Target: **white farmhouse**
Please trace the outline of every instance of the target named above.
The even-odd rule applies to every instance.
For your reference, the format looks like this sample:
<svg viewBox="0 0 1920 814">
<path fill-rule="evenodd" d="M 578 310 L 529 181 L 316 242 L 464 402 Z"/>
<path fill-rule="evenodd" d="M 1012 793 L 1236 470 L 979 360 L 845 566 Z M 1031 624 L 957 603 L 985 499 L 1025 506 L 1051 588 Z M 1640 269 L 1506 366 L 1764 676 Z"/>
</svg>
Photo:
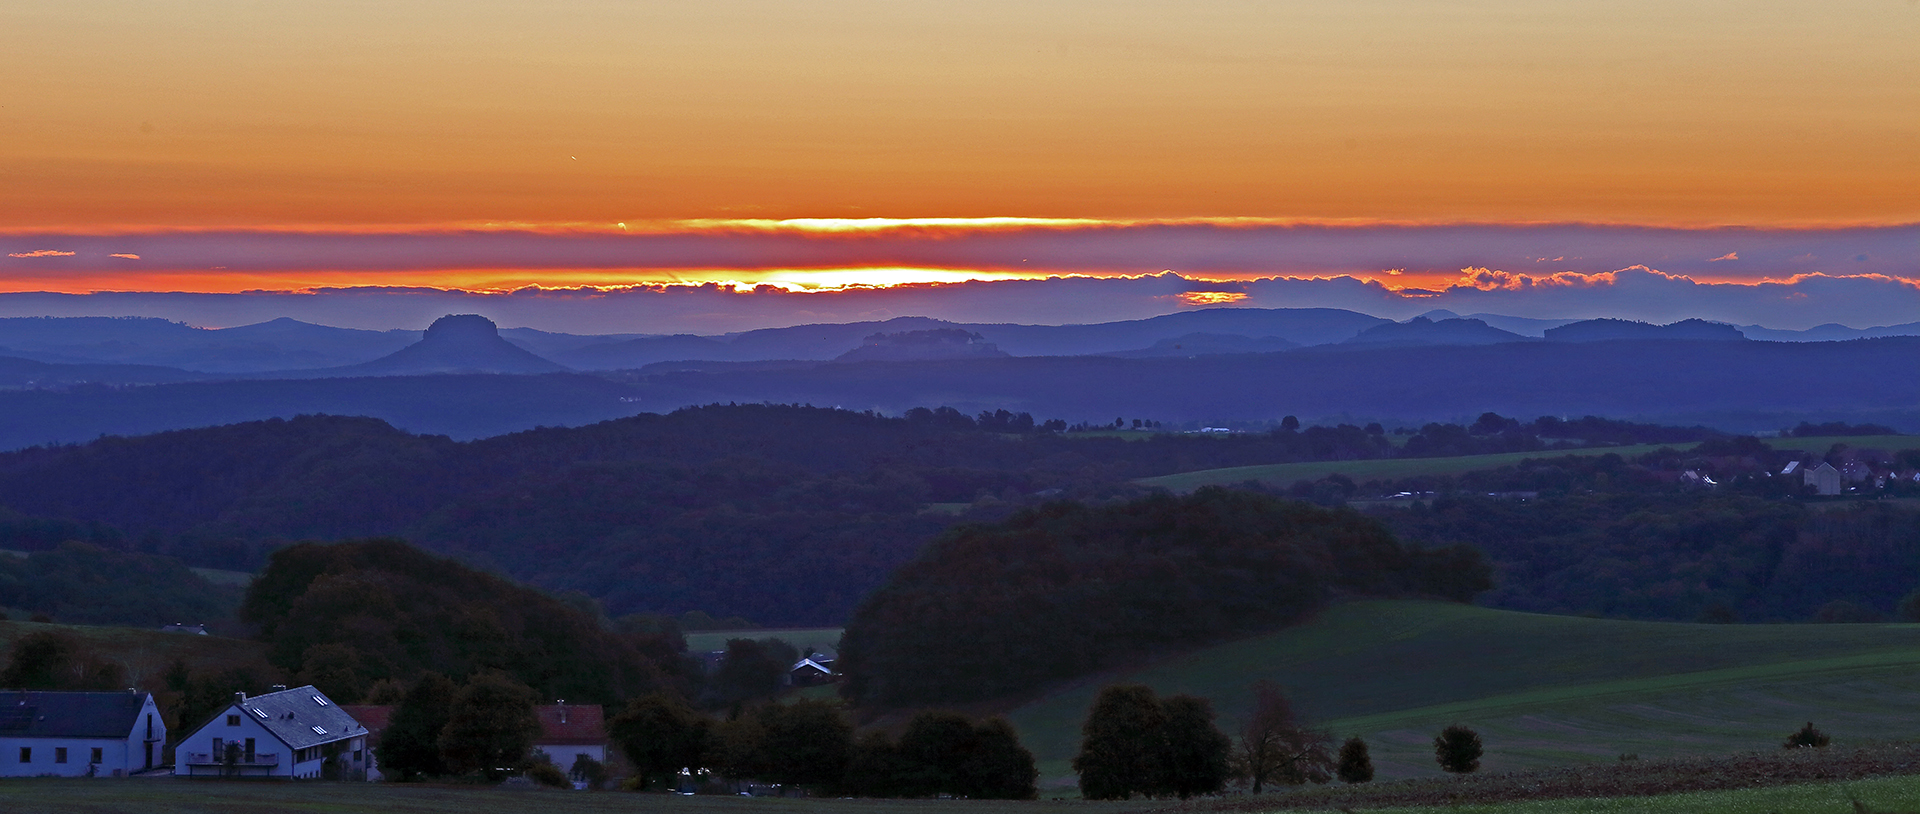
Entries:
<svg viewBox="0 0 1920 814">
<path fill-rule="evenodd" d="M 167 734 L 165 724 L 150 694 L 137 692 L 86 692 L 0 691 L 0 776 L 121 776 L 152 769 L 160 762 Z"/>
<path fill-rule="evenodd" d="M 604 764 L 607 759 L 607 735 L 605 730 L 603 708 L 599 705 L 559 703 L 535 707 L 541 730 L 533 749 L 544 754 L 563 772 L 570 771 L 576 760 L 583 756 Z"/>
<path fill-rule="evenodd" d="M 234 702 L 176 745 L 175 774 L 182 776 L 254 776 L 294 778 L 365 779 L 370 757 L 366 728 L 311 685 L 249 698 L 243 693 L 235 693 Z"/>
</svg>

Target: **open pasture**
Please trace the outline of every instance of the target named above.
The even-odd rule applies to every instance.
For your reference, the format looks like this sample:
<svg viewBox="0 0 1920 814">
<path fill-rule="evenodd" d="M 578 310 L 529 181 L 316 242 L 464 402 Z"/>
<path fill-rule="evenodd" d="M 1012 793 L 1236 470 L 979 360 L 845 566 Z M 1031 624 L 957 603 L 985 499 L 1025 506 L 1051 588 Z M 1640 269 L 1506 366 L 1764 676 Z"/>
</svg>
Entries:
<svg viewBox="0 0 1920 814">
<path fill-rule="evenodd" d="M 933 814 L 992 814 L 1009 811 L 1025 814 L 1118 814 L 1165 806 L 1165 802 L 1091 803 L 1076 801 L 832 800 L 794 798 L 707 796 L 542 790 L 506 790 L 477 786 L 435 786 L 412 784 L 307 782 L 226 782 L 214 780 L 139 779 L 83 780 L 35 778 L 0 780 L 0 809 L 12 814 L 253 814 L 257 812 L 302 812 L 317 814 L 536 814 L 561 811 L 582 814 Z"/>
<path fill-rule="evenodd" d="M 175 633 L 131 627 L 50 624 L 19 621 L 0 621 L 0 653 L 10 651 L 14 641 L 26 635 L 41 632 L 54 632 L 71 637 L 86 651 L 120 662 L 127 667 L 129 681 L 140 686 L 156 686 L 162 674 L 176 658 L 195 668 L 217 668 L 264 660 L 265 645 L 249 640 Z"/>
<path fill-rule="evenodd" d="M 1381 779 L 1437 775 L 1430 740 L 1441 727 L 1457 722 L 1477 728 L 1487 746 L 1485 769 L 1499 771 L 1614 760 L 1624 753 L 1646 758 L 1729 753 L 1772 747 L 1809 719 L 1841 743 L 1920 737 L 1920 625 L 1718 625 L 1621 621 L 1541 615 L 1429 602 L 1367 601 L 1336 605 L 1305 625 L 1178 655 L 1143 659 L 1138 666 L 1085 678 L 1010 710 L 1009 716 L 1040 763 L 1043 785 L 1057 789 L 1073 785 L 1069 761 L 1077 749 L 1081 720 L 1101 686 L 1118 682 L 1144 682 L 1163 694 L 1188 693 L 1212 699 L 1223 731 L 1234 732 L 1251 707 L 1250 685 L 1257 679 L 1273 680 L 1285 689 L 1299 712 L 1341 738 L 1357 734 L 1369 740 Z"/>
</svg>

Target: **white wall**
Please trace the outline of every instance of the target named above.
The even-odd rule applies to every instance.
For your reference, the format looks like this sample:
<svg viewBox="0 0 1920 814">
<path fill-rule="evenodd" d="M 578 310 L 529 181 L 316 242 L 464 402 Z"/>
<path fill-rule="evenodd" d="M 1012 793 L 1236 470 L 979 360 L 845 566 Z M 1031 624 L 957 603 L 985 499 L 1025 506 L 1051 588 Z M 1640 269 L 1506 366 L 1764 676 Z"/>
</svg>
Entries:
<svg viewBox="0 0 1920 814">
<path fill-rule="evenodd" d="M 267 754 L 277 755 L 278 763 L 271 766 L 247 766 L 241 768 L 242 774 L 286 777 L 295 775 L 292 750 L 260 724 L 253 714 L 238 706 L 230 704 L 224 711 L 216 715 L 204 726 L 181 741 L 175 748 L 174 771 L 175 775 L 218 775 L 222 768 L 216 765 L 191 765 L 191 761 L 203 755 L 217 763 L 227 743 L 244 743 L 247 738 L 254 738 L 256 757 Z M 216 738 L 222 743 L 219 751 L 212 744 Z M 238 716 L 237 724 L 228 724 L 229 719 Z"/>
<path fill-rule="evenodd" d="M 592 759 L 603 764 L 606 762 L 606 748 L 602 745 L 575 745 L 535 744 L 535 750 L 545 753 L 551 760 L 553 764 L 563 772 L 569 771 L 579 754 L 585 754 Z"/>
<path fill-rule="evenodd" d="M 93 748 L 101 748 L 101 762 L 95 769 L 96 776 L 112 776 L 117 772 L 127 774 L 148 769 L 146 716 L 153 716 L 152 766 L 160 766 L 163 761 L 162 753 L 167 735 L 164 720 L 148 694 L 127 736 L 123 738 L 30 738 L 16 737 L 0 738 L 0 776 L 9 777 L 35 776 L 86 776 Z M 23 763 L 19 760 L 22 747 L 31 749 L 31 762 Z M 68 750 L 66 763 L 55 762 L 60 748 Z"/>
<path fill-rule="evenodd" d="M 98 776 L 111 776 L 114 770 L 127 771 L 129 746 L 127 741 L 116 739 L 38 738 L 0 738 L 0 777 L 24 777 L 49 775 L 74 777 L 86 775 L 93 748 L 102 749 L 101 763 L 95 768 Z M 23 747 L 31 749 L 31 763 L 20 763 L 20 751 Z M 66 763 L 56 763 L 58 748 L 67 749 Z M 143 758 L 134 762 L 133 770 L 140 770 Z"/>
</svg>

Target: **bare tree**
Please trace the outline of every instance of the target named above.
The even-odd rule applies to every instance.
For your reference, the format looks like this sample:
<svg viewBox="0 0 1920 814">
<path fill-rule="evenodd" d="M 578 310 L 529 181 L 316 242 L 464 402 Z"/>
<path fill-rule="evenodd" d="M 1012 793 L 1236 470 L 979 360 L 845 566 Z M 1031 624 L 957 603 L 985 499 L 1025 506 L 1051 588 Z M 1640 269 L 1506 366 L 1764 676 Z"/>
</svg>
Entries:
<svg viewBox="0 0 1920 814">
<path fill-rule="evenodd" d="M 1269 782 L 1296 785 L 1307 782 L 1325 783 L 1329 780 L 1335 761 L 1332 752 L 1333 737 L 1329 732 L 1313 729 L 1297 716 L 1281 689 L 1271 681 L 1263 680 L 1253 684 L 1254 706 L 1240 732 L 1235 757 L 1237 773 L 1250 783 L 1250 791 L 1258 795 Z"/>
</svg>

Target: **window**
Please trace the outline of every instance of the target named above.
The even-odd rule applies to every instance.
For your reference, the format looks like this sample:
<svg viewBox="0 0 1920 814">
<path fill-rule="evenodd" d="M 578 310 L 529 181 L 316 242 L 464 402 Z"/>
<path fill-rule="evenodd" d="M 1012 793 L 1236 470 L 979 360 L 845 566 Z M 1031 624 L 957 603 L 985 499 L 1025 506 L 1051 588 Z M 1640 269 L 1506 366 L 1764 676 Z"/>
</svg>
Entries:
<svg viewBox="0 0 1920 814">
<path fill-rule="evenodd" d="M 32 762 L 32 751 L 31 747 L 20 747 L 19 752 L 19 763 L 26 764 Z"/>
<path fill-rule="evenodd" d="M 269 719 L 269 715 L 263 710 L 256 708 L 249 710 L 259 718 L 263 720 Z"/>
<path fill-rule="evenodd" d="M 310 728 L 317 734 L 328 734 L 327 730 L 323 727 L 318 725 L 314 725 Z"/>
<path fill-rule="evenodd" d="M 313 699 L 319 706 L 329 706 L 328 701 L 319 695 L 313 695 Z"/>
<path fill-rule="evenodd" d="M 103 751 L 102 747 L 93 747 L 91 750 L 90 762 L 94 764 L 99 764 L 103 763 Z"/>
<path fill-rule="evenodd" d="M 57 764 L 63 764 L 67 763 L 68 755 L 68 749 L 65 747 L 54 747 L 54 762 Z"/>
<path fill-rule="evenodd" d="M 237 726 L 240 724 L 240 716 L 236 714 L 231 714 L 226 716 L 226 725 L 230 727 Z"/>
</svg>

